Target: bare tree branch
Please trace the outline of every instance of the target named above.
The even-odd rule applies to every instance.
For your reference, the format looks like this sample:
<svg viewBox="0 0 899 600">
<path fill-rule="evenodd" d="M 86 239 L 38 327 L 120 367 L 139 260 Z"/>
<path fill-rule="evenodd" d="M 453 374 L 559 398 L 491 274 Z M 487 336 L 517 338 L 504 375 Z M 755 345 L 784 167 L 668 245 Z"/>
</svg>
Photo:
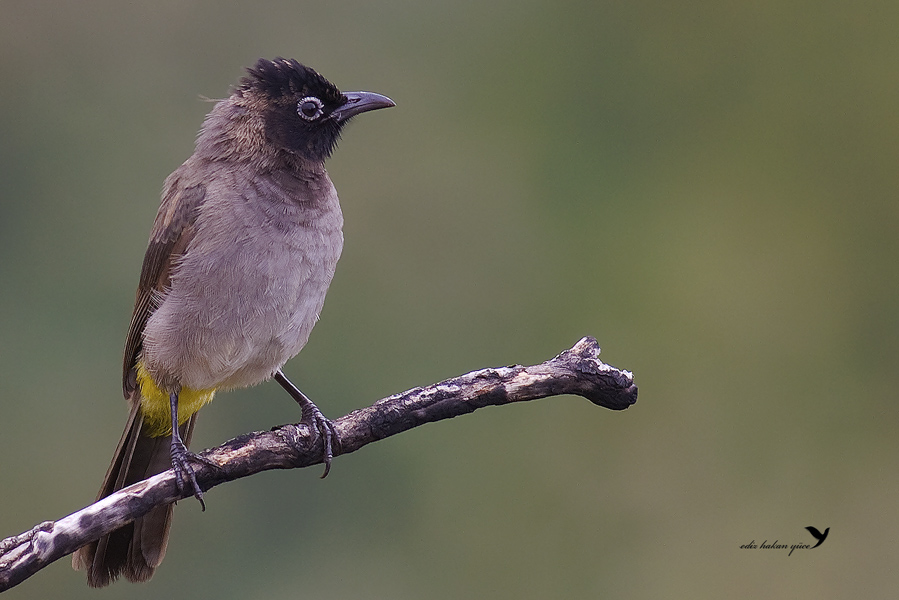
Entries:
<svg viewBox="0 0 899 600">
<path fill-rule="evenodd" d="M 598 358 L 600 350 L 594 337 L 585 337 L 572 347 L 549 361 L 529 367 L 517 366 L 483 369 L 425 387 L 413 389 L 378 401 L 372 406 L 355 411 L 335 421 L 339 442 L 334 455 L 347 454 L 368 444 L 424 424 L 465 414 L 486 406 L 496 406 L 566 394 L 580 395 L 599 406 L 615 410 L 626 409 L 636 401 L 637 391 L 632 374 L 604 364 Z M 13 587 L 52 562 L 146 514 L 153 506 L 183 499 L 171 470 L 135 484 L 57 521 L 47 521 L 22 534 L 0 541 L 0 592 Z M 197 465 L 197 480 L 204 491 L 220 484 L 267 470 L 307 467 L 322 462 L 323 449 L 321 437 L 304 425 L 288 424 L 263 432 L 247 433 L 201 454 L 219 466 Z"/>
</svg>

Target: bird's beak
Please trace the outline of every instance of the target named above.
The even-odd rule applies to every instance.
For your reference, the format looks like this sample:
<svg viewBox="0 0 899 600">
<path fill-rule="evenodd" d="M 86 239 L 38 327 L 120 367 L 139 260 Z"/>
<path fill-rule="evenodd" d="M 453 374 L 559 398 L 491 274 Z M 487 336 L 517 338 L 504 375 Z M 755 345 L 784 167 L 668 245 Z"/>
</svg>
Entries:
<svg viewBox="0 0 899 600">
<path fill-rule="evenodd" d="M 332 117 L 339 122 L 343 122 L 356 115 L 365 112 L 378 109 L 392 107 L 396 105 L 390 98 L 376 93 L 360 91 L 361 92 L 350 92 L 344 93 L 346 100 L 342 105 L 332 112 Z"/>
</svg>

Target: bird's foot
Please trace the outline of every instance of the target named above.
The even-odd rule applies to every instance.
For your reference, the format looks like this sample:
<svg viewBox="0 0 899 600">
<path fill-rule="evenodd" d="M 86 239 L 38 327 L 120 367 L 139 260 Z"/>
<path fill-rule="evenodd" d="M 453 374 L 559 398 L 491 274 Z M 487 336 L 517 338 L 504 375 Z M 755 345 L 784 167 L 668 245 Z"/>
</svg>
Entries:
<svg viewBox="0 0 899 600">
<path fill-rule="evenodd" d="M 325 464 L 325 472 L 321 474 L 323 480 L 331 469 L 331 460 L 334 456 L 334 448 L 340 448 L 340 439 L 337 435 L 337 430 L 334 426 L 334 422 L 324 415 L 315 404 L 296 386 L 290 381 L 280 368 L 274 374 L 275 379 L 300 406 L 303 416 L 299 423 L 308 426 L 322 437 L 325 448 L 322 460 Z"/>
<path fill-rule="evenodd" d="M 323 461 L 325 468 L 320 478 L 324 478 L 329 474 L 333 453 L 333 447 L 338 438 L 334 423 L 324 415 L 316 405 L 306 398 L 306 402 L 298 401 L 301 405 L 302 417 L 300 422 L 315 430 L 322 437 L 324 446 Z"/>
<path fill-rule="evenodd" d="M 177 487 L 181 493 L 191 493 L 200 502 L 202 510 L 205 511 L 205 503 L 203 497 L 203 492 L 198 483 L 193 469 L 189 462 L 199 463 L 219 469 L 215 463 L 188 450 L 180 438 L 173 438 L 171 446 L 171 460 L 176 479 Z"/>
</svg>

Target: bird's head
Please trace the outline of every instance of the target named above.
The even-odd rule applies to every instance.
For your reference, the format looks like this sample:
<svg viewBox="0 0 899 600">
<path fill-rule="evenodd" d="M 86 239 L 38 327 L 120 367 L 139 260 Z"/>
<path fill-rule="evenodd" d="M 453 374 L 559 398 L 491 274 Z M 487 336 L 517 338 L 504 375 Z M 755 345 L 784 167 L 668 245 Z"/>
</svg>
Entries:
<svg viewBox="0 0 899 600">
<path fill-rule="evenodd" d="M 367 111 L 395 106 L 394 102 L 385 96 L 370 92 L 342 92 L 320 74 L 292 59 L 277 58 L 273 60 L 261 59 L 252 67 L 247 69 L 248 75 L 242 79 L 235 93 L 245 101 L 248 108 L 259 113 L 266 139 L 280 149 L 299 155 L 309 161 L 322 162 L 330 156 L 339 140 L 342 127 L 354 116 Z"/>
</svg>

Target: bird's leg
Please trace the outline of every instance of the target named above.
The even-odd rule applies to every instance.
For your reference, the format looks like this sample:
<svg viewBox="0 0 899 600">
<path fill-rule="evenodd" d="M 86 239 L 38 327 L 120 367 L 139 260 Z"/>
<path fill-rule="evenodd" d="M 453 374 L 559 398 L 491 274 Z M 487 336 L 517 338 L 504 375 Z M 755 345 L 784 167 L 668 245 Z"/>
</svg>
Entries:
<svg viewBox="0 0 899 600">
<path fill-rule="evenodd" d="M 311 427 L 322 436 L 324 444 L 324 460 L 325 468 L 321 478 L 328 476 L 333 455 L 332 443 L 339 443 L 339 441 L 334 424 L 331 420 L 327 419 L 317 406 L 285 376 L 280 369 L 274 373 L 274 378 L 294 399 L 300 405 L 302 413 L 301 423 Z"/>
<path fill-rule="evenodd" d="M 189 451 L 183 441 L 180 434 L 177 411 L 178 411 L 178 392 L 170 392 L 170 398 L 171 416 L 172 420 L 171 453 L 172 467 L 175 473 L 178 489 L 182 492 L 191 491 L 201 504 L 201 508 L 205 512 L 205 504 L 202 491 L 197 481 L 193 470 L 189 464 L 190 460 L 218 467 L 215 464 Z"/>
</svg>

